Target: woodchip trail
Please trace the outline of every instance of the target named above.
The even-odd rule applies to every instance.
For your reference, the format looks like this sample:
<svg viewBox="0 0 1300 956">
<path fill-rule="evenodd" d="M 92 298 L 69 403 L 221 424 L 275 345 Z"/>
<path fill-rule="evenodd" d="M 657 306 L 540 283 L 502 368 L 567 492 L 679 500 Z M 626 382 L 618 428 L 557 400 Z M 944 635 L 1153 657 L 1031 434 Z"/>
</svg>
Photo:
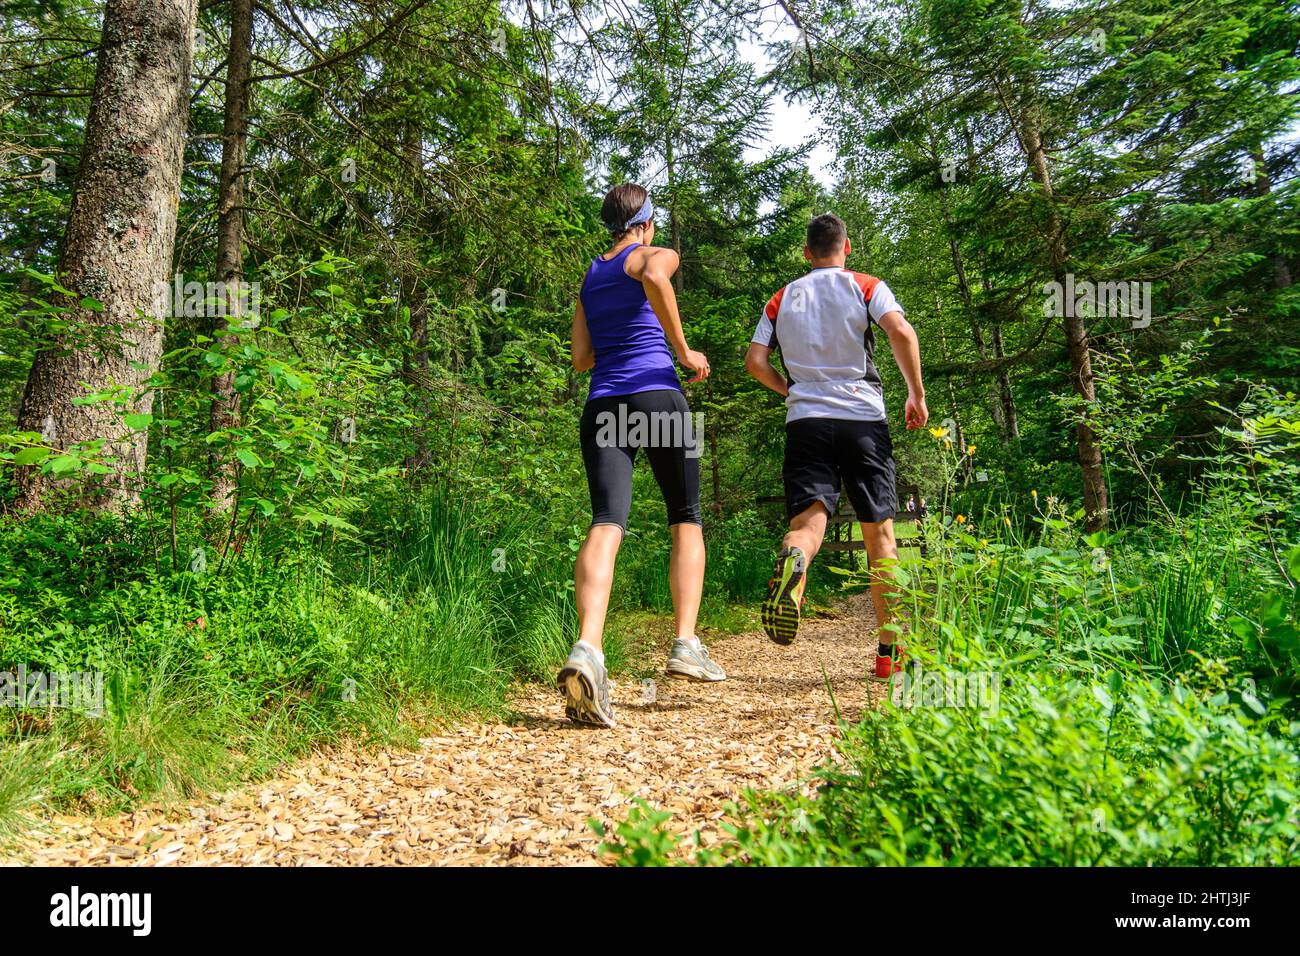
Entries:
<svg viewBox="0 0 1300 956">
<path fill-rule="evenodd" d="M 152 807 L 107 818 L 55 817 L 2 860 L 45 865 L 598 865 L 598 838 L 586 822 L 592 817 L 611 823 L 625 818 L 635 796 L 674 813 L 673 827 L 715 843 L 726 804 L 745 790 L 803 786 L 814 766 L 833 758 L 837 729 L 827 679 L 843 716 L 852 721 L 885 690 L 864 676 L 874 656 L 875 630 L 869 600 L 861 594 L 840 606 L 832 619 L 808 620 L 792 648 L 775 646 L 760 633 L 728 637 L 711 644 L 712 654 L 729 672 L 724 684 L 695 684 L 656 676 L 657 700 L 642 705 L 642 687 L 634 680 L 616 681 L 612 692 L 619 726 L 613 730 L 584 729 L 565 721 L 557 691 L 541 686 L 523 687 L 512 699 L 517 717 L 510 723 L 466 724 L 422 740 L 418 751 L 338 751 L 311 756 L 267 781 L 190 806 Z"/>
</svg>

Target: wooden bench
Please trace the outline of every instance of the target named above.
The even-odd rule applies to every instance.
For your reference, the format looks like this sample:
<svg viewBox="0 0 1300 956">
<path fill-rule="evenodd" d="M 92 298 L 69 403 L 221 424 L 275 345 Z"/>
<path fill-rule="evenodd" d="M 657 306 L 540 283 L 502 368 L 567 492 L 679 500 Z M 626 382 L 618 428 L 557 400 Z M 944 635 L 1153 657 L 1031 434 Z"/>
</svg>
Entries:
<svg viewBox="0 0 1300 956">
<path fill-rule="evenodd" d="M 822 551 L 834 553 L 848 553 L 865 551 L 864 542 L 853 538 L 853 528 L 858 522 L 847 496 L 841 493 L 837 510 L 828 523 L 827 535 L 822 547 Z M 921 496 L 919 488 L 914 484 L 898 483 L 897 488 L 897 499 L 901 507 L 895 514 L 893 519 L 896 524 L 909 522 L 916 524 L 926 515 L 920 506 Z M 917 547 L 923 556 L 927 553 L 924 535 L 919 530 L 914 539 L 908 539 L 907 546 Z M 785 499 L 780 496 L 764 496 L 756 499 L 759 505 L 784 505 Z M 913 504 L 910 509 L 907 505 L 909 499 Z"/>
</svg>

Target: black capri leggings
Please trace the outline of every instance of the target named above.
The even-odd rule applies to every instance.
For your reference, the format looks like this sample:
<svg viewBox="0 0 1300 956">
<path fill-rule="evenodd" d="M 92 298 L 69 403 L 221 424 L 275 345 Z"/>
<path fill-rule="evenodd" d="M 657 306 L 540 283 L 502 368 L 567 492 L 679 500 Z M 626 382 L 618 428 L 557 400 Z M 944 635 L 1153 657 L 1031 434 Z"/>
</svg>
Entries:
<svg viewBox="0 0 1300 956">
<path fill-rule="evenodd" d="M 665 502 L 669 524 L 700 524 L 700 454 L 703 438 L 683 394 L 674 388 L 617 396 L 608 396 L 588 401 L 581 419 L 580 436 L 592 507 L 592 524 L 615 524 L 626 529 L 632 499 L 633 469 L 637 450 L 643 447 Z"/>
</svg>

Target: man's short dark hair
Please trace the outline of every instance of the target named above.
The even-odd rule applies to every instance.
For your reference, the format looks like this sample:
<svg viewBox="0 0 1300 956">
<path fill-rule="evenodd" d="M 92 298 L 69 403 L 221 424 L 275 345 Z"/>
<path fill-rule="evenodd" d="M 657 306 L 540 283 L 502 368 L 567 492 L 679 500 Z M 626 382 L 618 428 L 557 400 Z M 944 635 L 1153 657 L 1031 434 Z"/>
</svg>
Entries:
<svg viewBox="0 0 1300 956">
<path fill-rule="evenodd" d="M 846 225 L 837 215 L 826 213 L 813 218 L 808 225 L 806 236 L 806 244 L 812 255 L 817 258 L 829 257 L 840 251 L 847 237 Z"/>
</svg>

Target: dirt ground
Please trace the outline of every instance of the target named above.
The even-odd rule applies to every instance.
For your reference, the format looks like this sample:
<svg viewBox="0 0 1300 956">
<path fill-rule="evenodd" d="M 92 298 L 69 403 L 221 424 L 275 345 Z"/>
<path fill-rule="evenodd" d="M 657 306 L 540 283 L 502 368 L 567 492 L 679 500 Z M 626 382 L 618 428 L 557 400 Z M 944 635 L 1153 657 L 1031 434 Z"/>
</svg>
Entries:
<svg viewBox="0 0 1300 956">
<path fill-rule="evenodd" d="M 715 842 L 726 803 L 746 788 L 799 787 L 817 764 L 833 758 L 836 727 L 827 678 L 843 716 L 851 721 L 885 689 L 864 677 L 874 655 L 874 620 L 865 594 L 840 606 L 833 618 L 807 621 L 794 647 L 779 647 L 757 632 L 713 642 L 710 651 L 730 676 L 723 684 L 696 684 L 655 677 L 655 703 L 645 703 L 643 687 L 636 681 L 614 681 L 615 730 L 586 729 L 566 722 L 558 692 L 538 685 L 521 689 L 513 702 L 519 717 L 509 724 L 470 724 L 422 741 L 419 751 L 336 752 L 314 756 L 267 782 L 189 807 L 153 808 L 101 819 L 56 816 L 5 862 L 52 865 L 598 865 L 598 838 L 586 822 L 593 817 L 609 822 L 624 819 L 635 796 L 674 813 L 672 827 Z"/>
</svg>

